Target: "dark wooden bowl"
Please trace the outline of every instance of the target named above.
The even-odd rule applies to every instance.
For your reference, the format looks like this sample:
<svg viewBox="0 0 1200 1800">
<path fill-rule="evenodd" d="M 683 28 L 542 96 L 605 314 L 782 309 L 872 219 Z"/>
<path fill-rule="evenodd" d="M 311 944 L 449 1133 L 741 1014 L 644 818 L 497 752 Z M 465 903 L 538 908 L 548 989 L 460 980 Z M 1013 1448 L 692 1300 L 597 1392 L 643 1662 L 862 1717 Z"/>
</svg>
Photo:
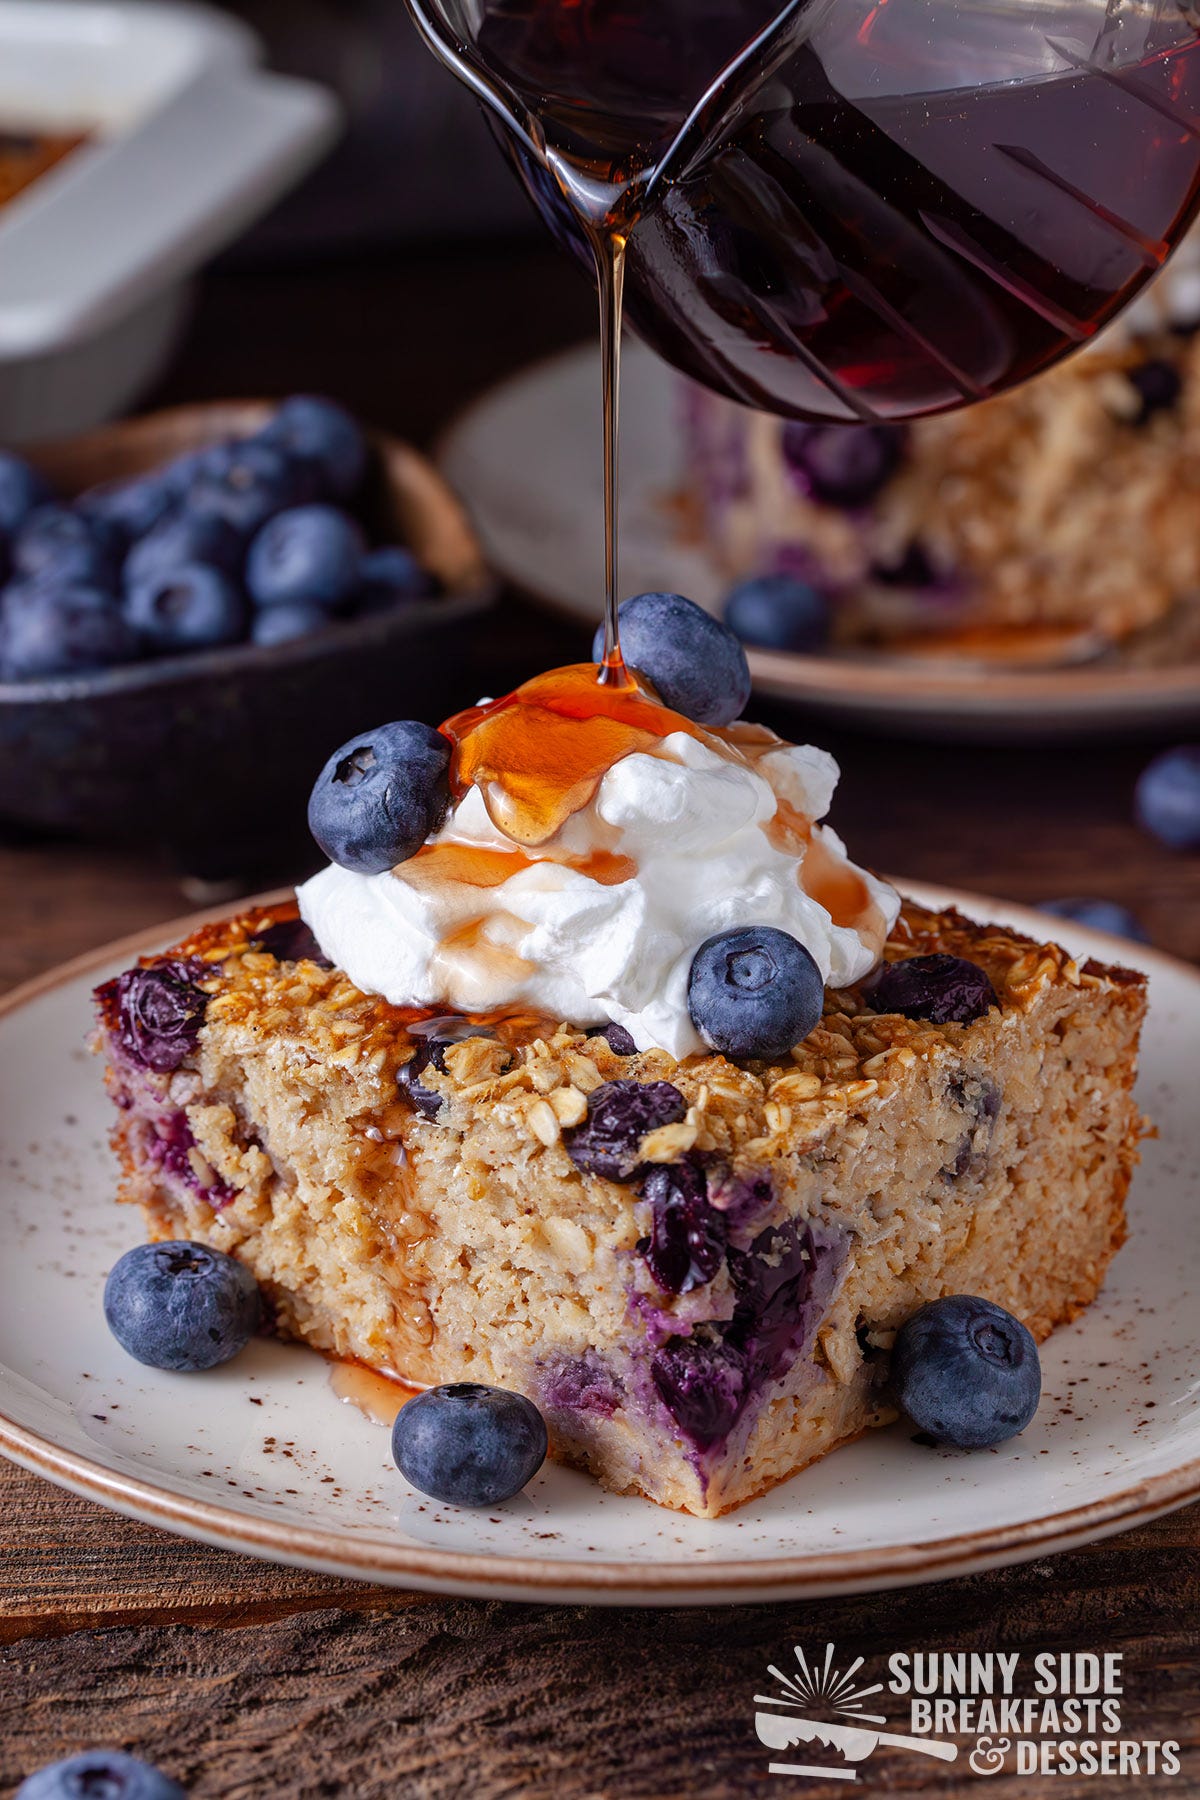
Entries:
<svg viewBox="0 0 1200 1800">
<path fill-rule="evenodd" d="M 325 757 L 355 731 L 390 718 L 417 717 L 433 722 L 474 699 L 463 665 L 464 640 L 473 619 L 491 605 L 497 591 L 464 510 L 441 478 L 409 445 L 376 433 L 362 516 L 373 541 L 403 541 L 440 580 L 444 594 L 375 616 L 335 623 L 324 633 L 277 646 L 240 645 L 67 677 L 0 685 L 0 819 L 81 836 L 164 845 L 188 871 L 214 878 L 257 871 L 272 861 L 272 847 L 302 842 L 306 795 Z M 29 454 L 64 495 L 148 469 L 192 448 L 257 429 L 273 411 L 269 403 L 237 402 L 180 408 L 114 425 Z"/>
</svg>

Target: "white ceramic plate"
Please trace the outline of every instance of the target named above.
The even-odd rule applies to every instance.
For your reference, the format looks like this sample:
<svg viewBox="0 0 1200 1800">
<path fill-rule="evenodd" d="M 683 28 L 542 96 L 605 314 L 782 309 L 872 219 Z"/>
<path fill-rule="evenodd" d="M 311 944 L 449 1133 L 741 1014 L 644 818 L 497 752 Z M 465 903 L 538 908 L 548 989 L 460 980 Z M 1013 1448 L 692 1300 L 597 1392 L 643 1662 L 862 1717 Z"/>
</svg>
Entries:
<svg viewBox="0 0 1200 1800">
<path fill-rule="evenodd" d="M 417 1589 L 564 1602 L 705 1603 L 874 1590 L 1015 1562 L 1121 1530 L 1200 1495 L 1200 1231 L 1200 1121 L 1192 1093 L 1200 1027 L 1200 974 L 1151 952 L 996 902 L 908 887 L 918 900 L 1008 920 L 1037 934 L 1063 934 L 1072 948 L 1145 967 L 1153 983 L 1140 1098 L 1160 1128 L 1133 1188 L 1130 1237 L 1097 1304 L 1043 1348 L 1045 1395 L 1035 1423 L 1013 1444 L 975 1456 L 919 1448 L 902 1425 L 870 1435 L 727 1518 L 704 1522 L 603 1493 L 584 1475 L 548 1467 L 517 1500 L 484 1514 L 427 1503 L 410 1491 L 390 1462 L 388 1432 L 335 1398 L 323 1359 L 298 1347 L 262 1341 L 211 1375 L 173 1376 L 145 1370 L 122 1354 L 104 1326 L 100 1298 L 106 1269 L 140 1234 L 138 1218 L 112 1206 L 114 1170 L 105 1143 L 109 1115 L 97 1065 L 83 1049 L 92 985 L 126 965 L 134 953 L 177 940 L 174 927 L 88 957 L 9 996 L 0 1012 L 0 1450 L 19 1463 L 118 1510 L 190 1536 L 280 1561 Z"/>
<path fill-rule="evenodd" d="M 600 365 L 595 349 L 585 345 L 539 363 L 486 394 L 453 425 L 440 447 L 441 468 L 469 505 L 492 567 L 545 604 L 594 624 L 603 606 Z M 1187 657 L 1168 667 L 1138 668 L 1111 664 L 1037 670 L 990 669 L 892 656 L 808 656 L 751 650 L 750 663 L 757 690 L 798 702 L 822 716 L 913 735 L 992 740 L 1087 736 L 1099 731 L 1182 728 L 1200 721 L 1200 665 Z M 679 377 L 637 340 L 626 340 L 622 395 L 621 440 L 621 592 L 627 594 L 660 589 L 681 592 L 718 611 L 727 583 L 687 526 L 676 497 L 686 484 Z"/>
</svg>

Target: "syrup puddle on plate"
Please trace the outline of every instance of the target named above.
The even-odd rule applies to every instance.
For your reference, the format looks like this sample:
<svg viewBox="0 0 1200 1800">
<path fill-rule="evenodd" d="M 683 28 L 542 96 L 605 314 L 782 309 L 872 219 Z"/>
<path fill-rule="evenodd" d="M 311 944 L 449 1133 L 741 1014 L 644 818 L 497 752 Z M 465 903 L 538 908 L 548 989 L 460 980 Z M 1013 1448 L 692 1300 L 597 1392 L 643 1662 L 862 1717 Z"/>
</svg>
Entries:
<svg viewBox="0 0 1200 1800">
<path fill-rule="evenodd" d="M 419 1386 L 401 1381 L 354 1362 L 333 1362 L 329 1372 L 329 1385 L 339 1399 L 353 1406 L 369 1419 L 390 1428 L 403 1405 L 421 1390 Z"/>
</svg>

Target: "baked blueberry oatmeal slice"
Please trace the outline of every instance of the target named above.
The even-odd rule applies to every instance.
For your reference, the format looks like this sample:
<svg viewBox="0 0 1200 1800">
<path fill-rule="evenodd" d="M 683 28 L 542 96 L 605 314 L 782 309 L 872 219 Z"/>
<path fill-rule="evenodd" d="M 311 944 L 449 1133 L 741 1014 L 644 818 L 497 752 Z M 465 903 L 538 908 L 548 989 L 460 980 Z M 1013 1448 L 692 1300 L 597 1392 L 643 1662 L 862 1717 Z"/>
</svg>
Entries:
<svg viewBox="0 0 1200 1800">
<path fill-rule="evenodd" d="M 737 720 L 750 688 L 744 654 L 730 631 L 679 596 L 646 595 L 628 604 L 638 672 L 605 662 L 552 671 L 433 729 L 402 720 L 366 732 L 331 755 L 313 788 L 309 824 L 332 861 L 290 904 L 215 924 L 101 989 L 98 1003 L 126 1198 L 143 1206 L 153 1235 L 221 1249 L 254 1273 L 281 1332 L 419 1385 L 452 1385 L 460 1432 L 490 1429 L 493 1387 L 535 1403 L 559 1457 L 665 1505 L 712 1517 L 760 1493 L 891 1414 L 886 1383 L 894 1334 L 927 1304 L 953 1296 L 1006 1309 L 1038 1339 L 1093 1298 L 1124 1232 L 1123 1204 L 1142 1126 L 1132 1097 L 1144 981 L 956 915 L 925 913 L 854 862 L 825 820 L 838 774 L 832 757 Z"/>
<path fill-rule="evenodd" d="M 234 1255 L 257 1276 L 281 1333 L 419 1383 L 478 1382 L 520 1391 L 543 1411 L 557 1458 L 588 1469 L 608 1487 L 707 1517 L 739 1505 L 893 1414 L 886 1381 L 894 1333 L 924 1304 L 945 1294 L 976 1294 L 1013 1312 L 1039 1339 L 1092 1301 L 1124 1233 L 1124 1202 L 1143 1125 L 1132 1097 L 1145 981 L 1004 930 L 905 904 L 887 938 L 883 970 L 825 994 L 821 1019 L 787 1055 L 767 1061 L 638 1046 L 623 1027 L 577 1027 L 522 1005 L 470 1013 L 393 1005 L 328 963 L 292 905 L 252 912 L 204 930 L 98 992 L 123 1199 L 143 1207 L 152 1237 L 197 1240 Z"/>
</svg>

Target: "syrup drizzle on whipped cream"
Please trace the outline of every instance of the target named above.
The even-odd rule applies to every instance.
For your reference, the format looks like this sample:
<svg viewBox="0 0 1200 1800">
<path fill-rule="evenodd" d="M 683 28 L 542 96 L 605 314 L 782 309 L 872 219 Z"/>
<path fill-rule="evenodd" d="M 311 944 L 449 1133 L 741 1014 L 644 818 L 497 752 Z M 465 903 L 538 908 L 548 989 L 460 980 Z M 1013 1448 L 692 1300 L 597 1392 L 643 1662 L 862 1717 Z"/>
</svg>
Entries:
<svg viewBox="0 0 1200 1800">
<path fill-rule="evenodd" d="M 528 1006 L 580 1026 L 621 1022 L 642 1049 L 658 1045 L 678 1057 L 703 1049 L 685 1001 L 691 960 L 706 937 L 743 924 L 775 925 L 805 943 L 827 981 L 844 986 L 874 966 L 899 907 L 892 889 L 851 864 L 839 839 L 818 822 L 827 810 L 839 771 L 825 751 L 791 745 L 753 724 L 707 729 L 668 709 L 638 677 L 600 683 L 596 664 L 582 664 L 541 675 L 507 696 L 458 714 L 441 727 L 453 746 L 450 809 L 444 823 L 415 856 L 383 875 L 366 876 L 332 866 L 299 890 L 300 909 L 325 951 L 360 986 L 398 1005 L 441 1006 L 467 1013 Z"/>
<path fill-rule="evenodd" d="M 451 769 L 451 788 L 459 800 L 472 784 L 480 788 L 491 820 L 515 843 L 541 846 L 559 832 L 570 817 L 592 801 L 605 774 L 622 758 L 640 752 L 654 754 L 668 737 L 681 731 L 702 740 L 711 734 L 665 706 L 631 674 L 601 682 L 606 665 L 570 665 L 534 678 L 507 696 L 455 715 L 440 728 L 455 746 Z"/>
</svg>

